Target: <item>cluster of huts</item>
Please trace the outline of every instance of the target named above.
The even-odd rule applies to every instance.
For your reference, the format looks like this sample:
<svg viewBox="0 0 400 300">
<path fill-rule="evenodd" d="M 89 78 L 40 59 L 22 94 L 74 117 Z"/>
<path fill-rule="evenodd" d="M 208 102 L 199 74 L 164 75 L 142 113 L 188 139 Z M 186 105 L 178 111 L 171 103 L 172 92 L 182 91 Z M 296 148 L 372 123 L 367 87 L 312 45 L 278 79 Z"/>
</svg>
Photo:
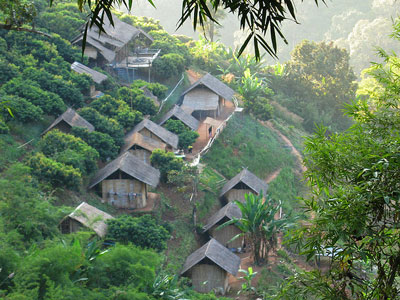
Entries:
<svg viewBox="0 0 400 300">
<path fill-rule="evenodd" d="M 179 137 L 162 126 L 170 119 L 179 120 L 192 130 L 197 131 L 201 122 L 208 125 L 211 130 L 220 124 L 216 119 L 221 113 L 227 101 L 232 101 L 235 92 L 210 74 L 206 74 L 182 93 L 180 102 L 164 115 L 157 124 L 147 118 L 134 127 L 124 138 L 124 144 L 118 157 L 107 164 L 97 172 L 87 187 L 93 190 L 101 197 L 102 201 L 122 209 L 141 209 L 147 207 L 149 187 L 157 187 L 161 172 L 150 165 L 150 155 L 156 148 L 168 151 L 177 151 L 179 141 Z M 209 219 L 203 230 L 210 240 L 186 259 L 181 274 L 192 279 L 194 289 L 200 292 L 208 292 L 214 289 L 224 294 L 228 287 L 228 274 L 237 275 L 241 259 L 234 253 L 243 249 L 245 241 L 241 238 L 231 241 L 241 231 L 233 224 L 220 229 L 216 229 L 228 220 L 241 217 L 241 212 L 233 200 L 244 200 L 245 193 L 266 193 L 268 185 L 245 168 L 240 173 L 227 182 L 221 190 L 220 197 L 224 206 Z M 85 52 L 92 64 L 99 65 L 109 64 L 117 68 L 137 68 L 140 60 L 133 61 L 131 49 L 136 49 L 134 55 L 145 57 L 145 48 L 153 39 L 143 31 L 121 21 L 114 16 L 115 27 L 105 23 L 106 34 L 99 35 L 95 26 L 88 31 Z M 83 201 L 75 210 L 61 221 L 59 226 L 62 233 L 74 232 L 83 227 L 91 228 L 99 237 L 105 237 L 107 230 L 106 220 L 114 218 L 112 216 Z M 71 107 L 54 121 L 42 134 L 54 129 L 69 133 L 72 127 L 82 127 L 91 132 L 95 130 L 94 126 L 82 117 Z M 97 85 L 107 80 L 107 76 L 80 63 L 76 62 L 71 65 L 71 69 L 79 73 L 89 75 Z M 93 84 L 90 91 L 90 97 L 96 97 L 102 95 Z M 158 99 L 144 86 L 144 92 L 158 105 Z M 158 53 L 153 54 L 147 61 L 149 68 Z M 83 38 L 82 33 L 72 43 L 80 44 Z"/>
<path fill-rule="evenodd" d="M 181 276 L 187 276 L 191 278 L 193 287 L 196 291 L 207 293 L 213 290 L 225 294 L 229 286 L 229 274 L 236 275 L 239 269 L 240 263 L 240 257 L 232 252 L 242 252 L 245 245 L 243 236 L 236 239 L 232 239 L 242 232 L 233 224 L 220 228 L 220 226 L 230 220 L 236 219 L 240 219 L 242 216 L 240 209 L 233 201 L 238 200 L 243 202 L 246 199 L 244 195 L 249 193 L 258 194 L 263 193 L 265 196 L 269 185 L 245 168 L 242 171 L 226 183 L 223 187 L 220 194 L 221 202 L 225 204 L 222 208 L 209 218 L 206 225 L 203 228 L 203 233 L 208 235 L 210 240 L 204 245 L 187 257 L 181 272 Z"/>
</svg>

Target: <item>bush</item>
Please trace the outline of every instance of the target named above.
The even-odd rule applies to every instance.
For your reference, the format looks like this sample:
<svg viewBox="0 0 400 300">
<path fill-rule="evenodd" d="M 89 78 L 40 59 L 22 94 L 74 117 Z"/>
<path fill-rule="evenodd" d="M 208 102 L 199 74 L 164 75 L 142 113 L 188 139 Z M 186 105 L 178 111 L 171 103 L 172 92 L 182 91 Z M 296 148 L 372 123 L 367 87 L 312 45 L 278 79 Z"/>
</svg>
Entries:
<svg viewBox="0 0 400 300">
<path fill-rule="evenodd" d="M 179 147 L 182 149 L 186 149 L 196 141 L 196 140 L 199 136 L 198 132 L 193 131 L 189 128 L 182 122 L 178 120 L 169 119 L 165 124 L 165 128 L 179 136 Z"/>
<path fill-rule="evenodd" d="M 4 109 L 3 114 L 4 119 L 8 121 L 14 119 L 19 122 L 26 123 L 24 122 L 38 121 L 43 118 L 43 113 L 42 109 L 34 105 L 25 99 L 17 96 L 6 96 L 3 98 L 6 103 L 7 107 L 12 111 L 12 117 L 7 108 Z"/>
<path fill-rule="evenodd" d="M 157 149 L 152 152 L 152 154 L 150 157 L 151 165 L 160 170 L 161 176 L 161 180 L 165 182 L 167 181 L 167 178 L 168 172 L 173 171 L 171 170 L 179 171 L 181 170 L 184 164 L 181 158 L 176 158 L 174 154 L 171 152 L 167 152 L 161 149 Z"/>
<path fill-rule="evenodd" d="M 78 170 L 71 166 L 63 164 L 45 156 L 41 153 L 37 153 L 31 157 L 28 161 L 28 165 L 30 166 L 32 174 L 36 176 L 40 180 L 49 183 L 54 187 L 65 187 L 71 189 L 78 190 L 81 184 L 81 174 Z"/>
<path fill-rule="evenodd" d="M 0 134 L 7 134 L 9 133 L 9 129 L 8 127 L 2 119 L 0 119 Z"/>
<path fill-rule="evenodd" d="M 7 62 L 2 59 L 0 59 L 0 85 L 4 84 L 5 83 L 13 78 L 18 76 L 19 73 L 18 72 L 19 68 L 13 64 Z"/>
<path fill-rule="evenodd" d="M 166 78 L 173 77 L 177 76 L 183 72 L 185 67 L 185 60 L 183 56 L 179 54 L 175 53 L 170 53 L 161 56 L 153 62 L 153 68 L 154 72 L 163 78 Z"/>
<path fill-rule="evenodd" d="M 80 170 L 84 174 L 89 174 L 97 169 L 97 161 L 99 158 L 98 152 L 81 139 L 72 135 L 61 132 L 57 130 L 51 130 L 42 138 L 38 144 L 38 147 L 45 155 L 65 164 L 70 165 Z"/>
<path fill-rule="evenodd" d="M 119 149 L 116 145 L 113 139 L 108 134 L 96 131 L 90 132 L 87 129 L 79 127 L 73 127 L 71 133 L 72 134 L 80 138 L 86 142 L 90 146 L 97 150 L 101 159 L 104 161 L 106 161 L 111 158 L 115 158 L 118 154 Z"/>
<path fill-rule="evenodd" d="M 159 252 L 167 248 L 166 242 L 170 237 L 169 232 L 164 227 L 157 224 L 155 220 L 150 215 L 146 215 L 135 218 L 127 215 L 123 215 L 115 219 L 108 220 L 108 237 L 122 243 L 132 243 L 143 248 L 150 248 Z"/>
<path fill-rule="evenodd" d="M 156 82 L 152 83 L 149 83 L 143 80 L 136 80 L 132 83 L 131 87 L 135 89 L 136 88 L 140 88 L 144 86 L 146 86 L 154 95 L 160 99 L 165 98 L 168 87 L 162 84 Z"/>
<path fill-rule="evenodd" d="M 95 127 L 97 131 L 105 133 L 112 137 L 117 147 L 121 147 L 124 143 L 124 133 L 123 129 L 119 123 L 115 120 L 111 118 L 107 118 L 94 109 L 90 107 L 85 107 L 79 111 L 79 114 L 88 121 Z"/>
<path fill-rule="evenodd" d="M 118 97 L 126 103 L 130 107 L 140 112 L 144 115 L 153 115 L 157 113 L 157 108 L 151 99 L 147 97 L 143 94 L 143 91 L 138 88 L 134 88 L 130 89 L 126 87 L 121 87 L 123 88 L 118 89 L 117 93 Z"/>
</svg>

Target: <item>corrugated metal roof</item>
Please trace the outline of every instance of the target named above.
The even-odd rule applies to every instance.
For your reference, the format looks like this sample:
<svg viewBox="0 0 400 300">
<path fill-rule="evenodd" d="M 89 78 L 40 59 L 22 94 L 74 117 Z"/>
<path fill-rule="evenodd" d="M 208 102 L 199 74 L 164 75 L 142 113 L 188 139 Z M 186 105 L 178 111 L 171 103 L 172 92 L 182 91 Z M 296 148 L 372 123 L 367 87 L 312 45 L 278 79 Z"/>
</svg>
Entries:
<svg viewBox="0 0 400 300">
<path fill-rule="evenodd" d="M 197 250 L 187 257 L 186 261 L 181 272 L 183 274 L 206 258 L 210 259 L 212 261 L 217 265 L 226 271 L 233 275 L 237 274 L 240 264 L 240 258 L 225 247 L 220 243 L 214 239 L 211 239 L 210 241 Z"/>
<path fill-rule="evenodd" d="M 99 84 L 108 78 L 105 74 L 103 74 L 84 65 L 78 62 L 73 62 L 75 63 L 71 64 L 71 69 L 76 72 L 80 74 L 86 74 L 92 77 L 92 78 L 94 82 Z"/>
<path fill-rule="evenodd" d="M 112 161 L 103 168 L 99 170 L 92 180 L 88 188 L 92 188 L 98 184 L 116 171 L 119 170 L 138 180 L 154 187 L 158 185 L 160 176 L 160 172 L 156 169 L 149 165 L 145 163 L 140 159 L 129 152 L 125 152 L 114 160 Z"/>
</svg>

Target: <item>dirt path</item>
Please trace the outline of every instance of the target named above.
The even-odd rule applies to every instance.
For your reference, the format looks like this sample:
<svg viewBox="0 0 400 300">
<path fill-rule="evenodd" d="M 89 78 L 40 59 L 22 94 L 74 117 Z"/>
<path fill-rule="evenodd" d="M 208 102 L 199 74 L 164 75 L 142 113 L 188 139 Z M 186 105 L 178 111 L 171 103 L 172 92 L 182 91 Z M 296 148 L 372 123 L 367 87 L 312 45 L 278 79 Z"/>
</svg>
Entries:
<svg viewBox="0 0 400 300">
<path fill-rule="evenodd" d="M 281 168 L 278 168 L 278 169 L 273 172 L 274 173 L 269 174 L 265 180 L 265 182 L 269 184 L 271 182 L 280 174 L 281 170 Z"/>
<path fill-rule="evenodd" d="M 186 71 L 186 72 L 188 76 L 188 78 L 191 84 L 195 83 L 197 80 L 201 78 L 201 74 L 198 73 L 190 69 Z"/>
</svg>

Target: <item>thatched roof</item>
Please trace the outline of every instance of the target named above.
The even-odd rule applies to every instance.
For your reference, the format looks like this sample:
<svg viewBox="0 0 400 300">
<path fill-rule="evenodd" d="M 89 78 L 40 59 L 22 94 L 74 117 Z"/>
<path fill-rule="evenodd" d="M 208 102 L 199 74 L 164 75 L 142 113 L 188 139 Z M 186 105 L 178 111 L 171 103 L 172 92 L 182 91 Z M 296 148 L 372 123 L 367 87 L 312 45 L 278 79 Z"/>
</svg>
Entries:
<svg viewBox="0 0 400 300">
<path fill-rule="evenodd" d="M 246 169 L 243 169 L 242 171 L 226 183 L 222 189 L 220 196 L 221 197 L 223 196 L 236 185 L 241 182 L 247 186 L 257 194 L 258 194 L 262 191 L 264 195 L 266 195 L 268 188 L 268 184 Z"/>
<path fill-rule="evenodd" d="M 82 117 L 74 110 L 72 108 L 68 108 L 65 112 L 56 119 L 53 122 L 42 134 L 42 135 L 46 133 L 53 128 L 58 124 L 63 121 L 70 125 L 72 127 L 80 127 L 85 128 L 90 132 L 94 131 L 95 129 L 93 125 L 87 121 Z"/>
<path fill-rule="evenodd" d="M 219 96 L 212 91 L 205 87 L 201 86 L 195 89 L 184 95 L 182 106 L 186 107 L 190 107 L 193 111 L 197 111 L 202 110 L 202 111 L 217 110 L 219 105 Z"/>
<path fill-rule="evenodd" d="M 172 148 L 177 149 L 179 140 L 178 136 L 159 125 L 155 123 L 148 119 L 145 119 L 142 121 L 133 128 L 127 135 L 127 136 L 132 135 L 136 132 L 140 132 L 144 127 L 158 137 L 168 145 L 170 145 Z"/>
<path fill-rule="evenodd" d="M 239 208 L 235 203 L 231 202 L 230 202 L 222 208 L 216 213 L 208 219 L 207 223 L 203 228 L 203 232 L 205 232 L 212 228 L 215 225 L 226 217 L 227 218 L 231 220 L 234 219 L 240 219 L 242 215 L 242 214 Z"/>
<path fill-rule="evenodd" d="M 174 117 L 182 122 L 194 131 L 198 129 L 199 125 L 199 121 L 190 114 L 186 113 L 182 108 L 176 105 L 172 108 L 172 109 L 165 114 L 159 123 L 159 125 L 162 125 L 168 120 L 172 117 Z"/>
<path fill-rule="evenodd" d="M 145 163 L 139 158 L 128 152 L 125 152 L 114 160 L 107 164 L 106 166 L 99 170 L 92 180 L 88 188 L 92 188 L 112 174 L 118 170 L 119 170 L 134 178 L 151 186 L 156 187 L 159 182 L 160 172 L 156 169 L 149 165 Z"/>
<path fill-rule="evenodd" d="M 185 91 L 184 91 L 182 95 L 184 95 L 191 91 L 195 88 L 201 86 L 202 86 L 206 87 L 212 91 L 216 94 L 227 100 L 232 100 L 233 97 L 235 93 L 235 91 L 233 90 L 228 86 L 213 76 L 208 73 L 205 75 L 193 84 Z"/>
<path fill-rule="evenodd" d="M 71 69 L 76 72 L 80 74 L 86 74 L 92 77 L 93 81 L 98 84 L 102 83 L 102 82 L 108 78 L 105 74 L 103 74 L 84 65 L 78 62 L 74 62 L 71 66 Z"/>
<path fill-rule="evenodd" d="M 210 125 L 216 128 L 217 128 L 225 121 L 221 121 L 211 118 L 212 117 L 208 117 L 204 120 L 203 124 L 204 123 L 208 125 Z"/>
<path fill-rule="evenodd" d="M 236 275 L 239 268 L 240 262 L 240 258 L 225 247 L 220 243 L 214 239 L 211 239 L 210 241 L 197 250 L 187 257 L 186 261 L 181 272 L 181 275 L 185 273 L 194 266 L 199 263 L 204 259 L 207 258 L 226 271 L 233 275 Z"/>
<path fill-rule="evenodd" d="M 66 218 L 70 218 L 80 223 L 84 226 L 91 229 L 96 232 L 97 235 L 103 238 L 107 232 L 107 224 L 104 222 L 109 219 L 113 219 L 112 216 L 100 210 L 95 207 L 90 205 L 83 201 L 73 212 L 69 214 Z"/>
<path fill-rule="evenodd" d="M 122 48 L 134 38 L 141 34 L 146 37 L 150 40 L 153 41 L 152 37 L 142 30 L 126 23 L 122 21 L 115 15 L 113 15 L 114 26 L 110 23 L 107 17 L 104 18 L 104 22 L 103 26 L 105 33 L 102 31 L 101 35 L 97 26 L 93 26 L 90 28 L 88 28 L 86 41 L 88 45 L 91 45 L 97 49 L 104 57 L 107 61 L 112 62 L 115 57 L 115 52 Z M 82 41 L 84 33 L 83 30 L 80 35 L 72 40 L 71 43 L 75 44 Z M 114 49 L 110 48 L 113 47 Z"/>
<path fill-rule="evenodd" d="M 167 145 L 151 138 L 141 134 L 138 132 L 134 132 L 134 133 L 126 135 L 124 141 L 125 139 L 125 143 L 121 150 L 121 154 L 122 153 L 130 149 L 135 145 L 139 146 L 151 152 L 152 152 L 156 149 L 161 149 L 165 150 L 166 146 Z"/>
</svg>

